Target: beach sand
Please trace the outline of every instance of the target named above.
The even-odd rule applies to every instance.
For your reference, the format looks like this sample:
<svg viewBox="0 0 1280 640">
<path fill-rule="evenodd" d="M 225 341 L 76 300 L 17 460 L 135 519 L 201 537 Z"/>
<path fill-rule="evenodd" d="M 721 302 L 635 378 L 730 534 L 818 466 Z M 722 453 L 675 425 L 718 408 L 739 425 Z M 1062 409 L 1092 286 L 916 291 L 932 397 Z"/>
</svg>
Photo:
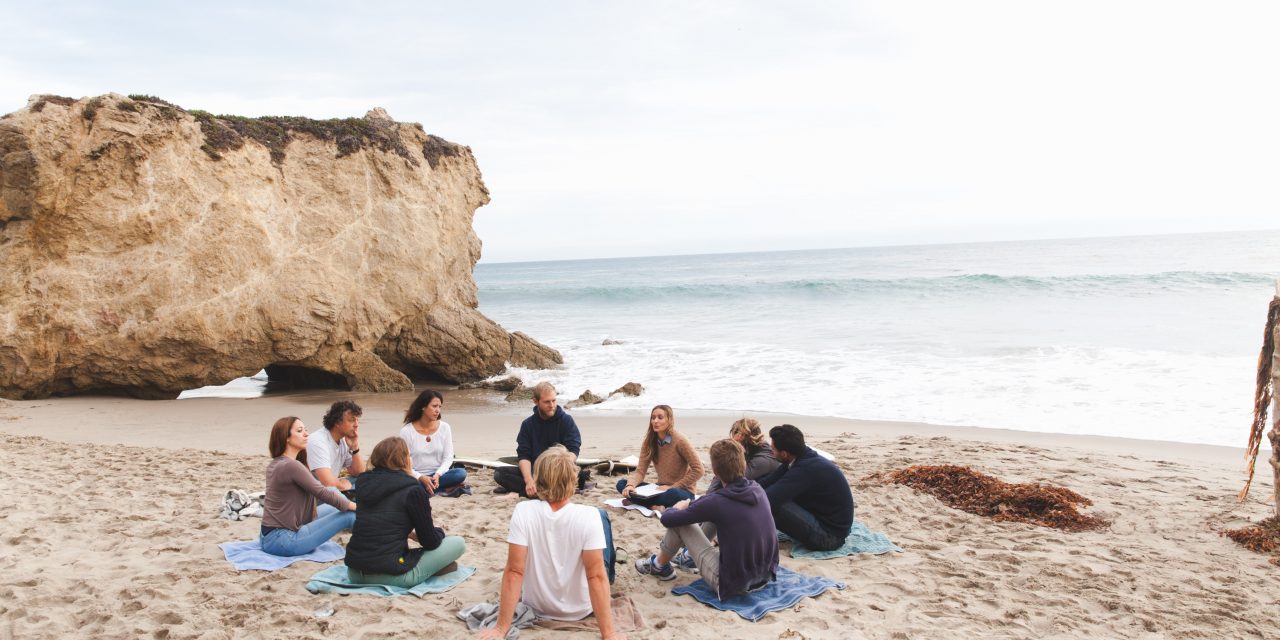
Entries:
<svg viewBox="0 0 1280 640">
<path fill-rule="evenodd" d="M 752 415 L 768 426 L 789 421 L 805 431 L 811 443 L 836 455 L 855 492 L 858 519 L 903 547 L 906 553 L 816 561 L 780 558 L 788 569 L 840 580 L 848 585 L 752 623 L 669 592 L 694 576 L 662 583 L 619 564 L 614 592 L 630 594 L 648 625 L 631 638 L 932 638 L 977 637 L 1222 638 L 1275 636 L 1280 594 L 1280 567 L 1218 535 L 1218 531 L 1271 515 L 1269 469 L 1264 460 L 1248 502 L 1234 500 L 1243 479 L 1242 449 L 1132 440 L 795 416 L 686 412 L 677 407 L 677 425 L 702 452 L 740 415 Z M 324 565 L 302 562 L 277 572 L 236 572 L 223 558 L 217 543 L 255 538 L 261 520 L 229 521 L 217 517 L 227 488 L 262 489 L 268 426 L 281 415 L 299 415 L 314 432 L 329 401 L 352 396 L 367 408 L 360 427 L 362 448 L 398 431 L 410 394 L 369 395 L 311 392 L 255 398 L 152 401 L 98 397 L 0 402 L 0 464 L 11 499 L 0 522 L 0 638 L 467 637 L 455 613 L 464 606 L 496 598 L 505 557 L 507 521 L 517 498 L 492 494 L 492 474 L 472 473 L 473 496 L 432 500 L 438 524 L 468 540 L 462 563 L 479 567 L 477 574 L 451 591 L 422 598 L 312 595 L 303 586 Z M 1029 525 L 997 522 L 952 509 L 909 488 L 863 480 L 870 474 L 913 464 L 966 464 L 1010 482 L 1046 482 L 1068 487 L 1095 501 L 1088 512 L 1113 521 L 1109 529 L 1068 534 Z M 453 427 L 459 455 L 494 457 L 513 453 L 516 427 L 529 408 L 496 403 L 487 392 L 446 392 L 446 419 Z M 647 415 L 608 416 L 574 411 L 584 435 L 584 457 L 618 457 L 637 453 Z M 615 543 L 633 559 L 654 550 L 663 531 L 657 520 L 615 512 Z M 614 493 L 601 484 L 576 501 L 597 505 Z M 560 637 L 564 632 L 534 629 L 521 633 L 526 638 Z M 336 613 L 320 620 L 311 613 L 331 602 Z M 578 631 L 568 637 L 599 637 Z"/>
</svg>

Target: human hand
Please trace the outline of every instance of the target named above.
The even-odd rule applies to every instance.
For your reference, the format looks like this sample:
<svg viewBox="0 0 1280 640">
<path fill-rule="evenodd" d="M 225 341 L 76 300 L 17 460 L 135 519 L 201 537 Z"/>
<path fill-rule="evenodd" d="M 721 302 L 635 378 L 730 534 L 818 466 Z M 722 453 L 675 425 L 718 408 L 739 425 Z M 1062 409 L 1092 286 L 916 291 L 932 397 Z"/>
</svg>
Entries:
<svg viewBox="0 0 1280 640">
<path fill-rule="evenodd" d="M 602 636 L 602 640 L 627 640 L 626 635 L 619 632 L 615 632 L 607 636 Z"/>
<path fill-rule="evenodd" d="M 678 502 L 674 504 L 671 508 L 676 509 L 682 509 L 686 508 L 690 503 L 690 499 L 686 499 Z"/>
<path fill-rule="evenodd" d="M 479 638 L 484 639 L 489 639 L 502 640 L 506 635 L 506 631 L 503 631 L 496 628 L 490 628 L 488 629 L 483 629 L 478 635 Z"/>
<path fill-rule="evenodd" d="M 438 473 L 430 477 L 431 487 L 433 491 L 438 489 L 440 485 L 441 474 Z"/>
<path fill-rule="evenodd" d="M 536 497 L 537 493 L 536 486 L 534 482 L 530 481 L 525 484 L 525 492 L 527 496 L 532 497 Z"/>
<path fill-rule="evenodd" d="M 658 485 L 658 489 L 660 492 L 664 492 L 670 489 L 672 487 L 669 485 Z"/>
<path fill-rule="evenodd" d="M 625 486 L 622 492 L 623 498 L 630 498 L 635 488 L 631 486 Z"/>
<path fill-rule="evenodd" d="M 435 488 L 433 485 L 431 477 L 427 475 L 422 475 L 419 477 L 419 481 L 423 486 L 426 491 L 427 491 L 428 495 L 433 495 Z"/>
<path fill-rule="evenodd" d="M 359 449 L 358 435 L 352 435 L 344 438 L 349 449 L 350 450 L 354 451 Z"/>
<path fill-rule="evenodd" d="M 353 486 L 349 480 L 345 478 L 339 478 L 337 484 L 337 488 L 341 491 L 349 491 L 353 489 Z"/>
<path fill-rule="evenodd" d="M 353 512 L 357 510 L 357 504 L 354 502 L 350 502 L 350 508 L 347 510 Z"/>
</svg>

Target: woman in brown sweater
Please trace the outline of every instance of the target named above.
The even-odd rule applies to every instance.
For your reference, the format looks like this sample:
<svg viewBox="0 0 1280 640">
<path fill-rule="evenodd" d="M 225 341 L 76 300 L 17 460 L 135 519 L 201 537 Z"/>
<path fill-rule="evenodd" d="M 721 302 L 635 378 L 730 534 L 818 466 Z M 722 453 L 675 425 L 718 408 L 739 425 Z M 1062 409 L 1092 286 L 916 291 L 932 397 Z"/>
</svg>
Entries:
<svg viewBox="0 0 1280 640">
<path fill-rule="evenodd" d="M 264 512 L 260 538 L 263 551 L 276 556 L 295 556 L 308 554 L 341 530 L 351 529 L 355 519 L 356 504 L 349 501 L 340 493 L 326 489 L 308 470 L 305 464 L 306 447 L 309 434 L 300 419 L 291 416 L 277 420 L 270 431 L 269 452 L 272 458 L 266 470 L 266 494 L 263 501 Z M 317 508 L 316 501 L 326 503 Z"/>
<path fill-rule="evenodd" d="M 704 472 L 704 467 L 687 438 L 675 431 L 675 421 L 672 408 L 667 405 L 657 405 L 652 409 L 648 427 L 642 446 L 636 471 L 618 482 L 617 489 L 626 498 L 635 504 L 648 507 L 668 507 L 680 501 L 693 498 L 697 484 Z M 651 463 L 655 468 L 659 493 L 643 496 L 636 492 L 636 488 L 650 484 L 643 481 Z"/>
</svg>

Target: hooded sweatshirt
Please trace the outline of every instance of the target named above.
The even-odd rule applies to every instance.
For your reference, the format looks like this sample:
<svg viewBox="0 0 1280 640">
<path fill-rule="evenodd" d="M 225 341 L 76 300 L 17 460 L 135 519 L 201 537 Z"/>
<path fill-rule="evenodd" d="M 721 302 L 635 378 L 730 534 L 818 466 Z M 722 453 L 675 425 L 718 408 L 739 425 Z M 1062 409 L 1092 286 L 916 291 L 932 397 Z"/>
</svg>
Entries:
<svg viewBox="0 0 1280 640">
<path fill-rule="evenodd" d="M 421 483 L 402 471 L 375 468 L 361 475 L 356 487 L 357 516 L 346 552 L 346 564 L 351 568 L 367 573 L 402 575 L 416 566 L 424 551 L 438 548 L 444 536 L 443 530 L 434 526 L 428 496 Z M 416 530 L 421 547 L 410 549 L 406 540 L 410 529 Z"/>
<path fill-rule="evenodd" d="M 722 599 L 745 592 L 750 586 L 766 579 L 771 580 L 775 578 L 778 565 L 778 548 L 775 526 L 765 492 L 758 483 L 743 477 L 694 501 L 685 509 L 667 509 L 661 517 L 662 524 L 668 528 L 712 521 L 717 527 L 720 546 L 719 591 L 718 596 Z"/>
<path fill-rule="evenodd" d="M 581 447 L 581 435 L 572 416 L 566 413 L 562 407 L 557 406 L 556 411 L 551 418 L 543 418 L 536 408 L 531 416 L 522 422 L 517 438 L 517 458 L 534 462 L 540 454 L 553 445 L 560 444 L 575 455 L 579 454 Z"/>
</svg>

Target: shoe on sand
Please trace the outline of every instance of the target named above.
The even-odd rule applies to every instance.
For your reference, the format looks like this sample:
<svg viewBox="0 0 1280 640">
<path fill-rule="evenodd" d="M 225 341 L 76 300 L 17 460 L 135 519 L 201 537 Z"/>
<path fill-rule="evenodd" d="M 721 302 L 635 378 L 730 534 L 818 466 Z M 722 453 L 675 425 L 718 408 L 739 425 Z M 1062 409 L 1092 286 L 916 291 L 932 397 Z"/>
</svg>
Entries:
<svg viewBox="0 0 1280 640">
<path fill-rule="evenodd" d="M 677 568 L 687 572 L 696 573 L 700 573 L 697 565 L 688 552 L 687 548 L 682 547 L 672 559 L 671 564 Z"/>
<path fill-rule="evenodd" d="M 635 562 L 635 567 L 640 574 L 647 575 L 652 575 L 663 581 L 668 581 L 676 578 L 675 569 L 669 564 L 660 567 L 656 563 L 656 555 L 652 555 L 646 559 L 637 559 Z"/>
</svg>

